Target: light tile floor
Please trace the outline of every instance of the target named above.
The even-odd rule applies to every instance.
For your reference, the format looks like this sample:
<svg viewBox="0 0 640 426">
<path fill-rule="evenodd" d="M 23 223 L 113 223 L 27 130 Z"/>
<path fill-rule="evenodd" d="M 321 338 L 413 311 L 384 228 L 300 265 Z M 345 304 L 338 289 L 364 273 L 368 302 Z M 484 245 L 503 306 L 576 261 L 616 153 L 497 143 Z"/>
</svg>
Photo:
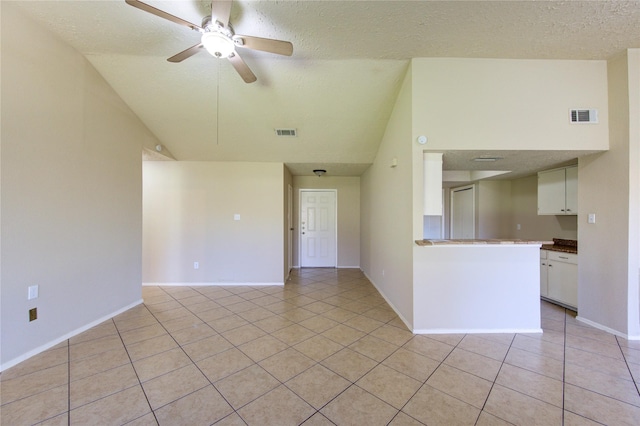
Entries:
<svg viewBox="0 0 640 426">
<path fill-rule="evenodd" d="M 541 301 L 543 334 L 412 335 L 359 270 L 297 269 L 284 287 L 143 287 L 144 303 L 0 374 L 1 425 L 46 424 L 217 425 L 467 425 L 561 425 L 617 424 L 640 425 L 640 343 L 619 338 L 577 322 L 572 311 Z"/>
</svg>

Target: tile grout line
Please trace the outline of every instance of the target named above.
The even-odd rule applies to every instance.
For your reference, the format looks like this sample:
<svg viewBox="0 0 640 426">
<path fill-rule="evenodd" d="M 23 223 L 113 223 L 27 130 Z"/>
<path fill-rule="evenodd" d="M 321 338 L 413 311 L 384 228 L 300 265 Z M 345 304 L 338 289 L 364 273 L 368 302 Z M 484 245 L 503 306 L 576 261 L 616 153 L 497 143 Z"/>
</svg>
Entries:
<svg viewBox="0 0 640 426">
<path fill-rule="evenodd" d="M 122 343 L 124 349 L 127 354 L 131 366 L 138 381 L 138 385 L 139 385 L 144 395 L 150 410 L 154 417 L 156 424 L 159 424 L 155 411 L 151 405 L 149 399 L 140 379 L 140 378 L 131 358 L 129 351 L 126 344 L 125 344 L 119 329 L 117 325 L 113 319 L 112 320 L 113 324 L 115 328 Z M 153 315 L 149 310 L 145 304 L 145 308 Z M 137 419 L 131 419 L 132 421 Z"/>
<path fill-rule="evenodd" d="M 70 426 L 71 424 L 71 364 L 70 343 L 70 339 L 67 339 L 67 355 L 68 361 L 67 359 L 68 369 L 68 377 L 67 390 L 68 394 L 67 403 L 67 425 Z"/>
<path fill-rule="evenodd" d="M 633 404 L 610 395 L 605 394 L 595 390 L 572 384 L 572 386 L 579 388 L 587 392 L 593 393 L 629 406 L 640 408 L 640 406 Z M 565 411 L 568 411 L 575 415 L 589 420 L 594 422 L 601 423 L 598 421 L 586 416 L 564 408 L 564 393 L 566 386 L 566 378 L 564 374 L 566 370 L 566 355 L 563 365 L 563 379 L 562 383 L 563 389 L 563 421 Z M 638 386 L 634 379 L 624 354 L 616 337 L 616 342 L 623 358 L 634 386 L 640 395 L 640 391 L 638 391 Z M 615 359 L 608 356 L 580 348 L 572 347 L 575 350 L 592 354 L 608 358 Z M 616 378 L 616 377 L 602 371 L 596 370 L 598 372 L 602 374 Z M 567 312 L 570 309 L 565 308 L 565 322 L 566 324 Z M 565 325 L 565 349 L 566 347 L 566 335 L 567 333 Z M 607 343 L 598 342 L 605 345 Z M 576 337 L 582 337 L 581 335 Z"/>
<path fill-rule="evenodd" d="M 321 408 L 317 409 L 306 401 L 306 400 L 299 395 L 284 382 L 281 381 L 272 375 L 269 371 L 265 370 L 267 374 L 268 374 L 272 377 L 277 381 L 283 386 L 285 387 L 295 395 L 316 411 L 308 418 L 303 421 L 305 421 L 317 414 L 318 414 L 322 415 L 323 414 L 319 411 L 343 393 L 354 385 L 361 389 L 360 387 L 353 382 L 344 377 L 340 374 L 330 369 L 327 369 L 330 371 L 346 380 L 351 384 L 341 392 L 335 396 L 323 405 Z M 330 355 L 319 361 L 313 360 L 314 364 L 308 368 L 300 372 L 287 380 L 287 382 L 300 375 L 317 365 L 319 365 L 324 368 L 328 368 L 322 365 L 321 362 L 335 354 L 335 353 L 331 355 Z M 301 325 L 301 328 L 302 327 L 308 330 L 313 333 L 314 333 L 314 336 L 309 337 L 309 338 L 295 344 L 298 344 L 311 339 L 311 338 L 322 335 L 322 333 L 319 333 L 314 330 L 313 330 Z M 304 305 L 305 306 L 321 301 L 322 300 L 314 299 L 314 302 L 311 302 L 307 304 L 299 306 L 297 306 L 293 309 L 304 309 Z M 257 397 L 253 400 L 248 402 L 242 406 L 244 407 L 254 401 L 265 395 L 270 392 L 274 390 L 272 389 L 270 390 L 264 394 Z M 324 318 L 327 318 L 322 315 L 322 313 L 317 313 L 312 311 L 308 311 L 314 314 L 314 316 L 307 319 L 314 318 L 320 316 Z M 373 330 L 371 331 L 374 331 L 391 321 L 392 321 L 392 319 L 385 322 L 381 321 L 381 325 Z M 377 364 L 365 373 L 362 377 L 368 373 L 379 365 L 381 365 L 381 362 Z M 290 348 L 299 352 L 298 350 L 293 347 L 296 345 L 289 345 L 288 343 L 284 342 L 282 343 L 284 343 Z M 367 333 L 366 333 L 358 339 L 355 341 L 358 341 L 367 336 L 371 334 L 371 332 Z M 338 342 L 334 342 L 338 344 L 343 348 L 339 350 L 348 349 L 348 346 L 344 346 Z M 241 295 L 237 295 L 246 301 L 253 303 L 251 300 L 243 298 Z M 234 347 L 242 352 L 242 351 L 239 347 L 234 344 L 230 342 Z M 259 363 L 254 361 L 253 363 L 254 365 L 258 365 L 260 367 L 264 370 L 264 368 L 259 365 Z M 336 305 L 328 304 L 332 306 L 332 309 L 339 308 L 339 306 L 334 306 Z M 275 312 L 269 311 L 272 312 L 275 316 L 279 316 L 282 314 L 276 314 Z M 269 336 L 273 337 L 275 336 L 271 336 L 272 333 L 264 332 Z M 353 328 L 354 327 L 346 326 L 356 330 L 362 332 L 362 330 L 358 330 Z M 279 353 L 283 352 L 284 350 L 272 355 L 271 356 L 277 355 Z M 392 354 L 396 352 L 401 346 L 392 352 Z M 344 325 L 344 322 L 338 322 L 339 326 L 340 324 Z M 373 309 L 380 305 L 377 305 L 370 308 Z M 356 316 L 362 315 L 364 314 L 353 313 L 357 315 Z M 382 400 L 376 396 L 371 394 L 374 397 L 378 399 Z M 239 371 L 242 371 L 250 367 L 246 367 L 243 369 Z M 254 321 L 253 322 L 249 322 L 252 326 L 255 321 Z M 360 355 L 362 355 L 368 358 L 370 358 L 369 357 L 363 354 Z M 368 392 L 366 393 L 370 394 L 369 392 L 363 389 L 363 391 Z M 390 354 L 385 358 L 385 359 L 392 355 Z M 299 325 L 300 325 L 298 322 L 293 323 Z M 275 339 L 280 340 L 276 336 Z M 382 401 L 387 404 L 389 404 L 385 401 Z M 237 414 L 237 412 L 234 407 L 234 412 L 235 410 Z M 319 284 L 322 281 L 318 281 Z M 340 292 L 344 294 L 344 291 Z M 355 343 L 356 342 L 352 342 L 351 344 Z M 236 373 L 232 373 L 234 374 L 238 373 L 237 371 Z M 327 417 L 323 415 L 324 417 L 326 418 Z M 207 296 L 205 295 L 205 297 L 209 297 Z M 297 297 L 299 296 L 295 296 L 293 297 Z M 252 361 L 254 360 L 250 358 Z M 370 309 L 366 310 L 369 311 Z M 193 314 L 196 315 L 197 317 L 197 314 Z M 376 360 L 371 359 L 374 361 Z M 301 354 L 304 355 L 304 353 Z M 238 302 L 241 303 L 243 302 Z M 352 312 L 354 311 L 349 311 Z M 374 337 L 376 336 L 371 336 Z"/>
<path fill-rule="evenodd" d="M 389 405 L 395 409 L 392 405 L 367 391 L 356 384 L 357 380 L 354 382 L 344 377 L 340 374 L 330 369 L 328 370 L 331 371 L 349 382 L 351 384 L 341 392 L 325 403 L 320 409 L 316 409 L 307 402 L 299 395 L 283 382 L 276 378 L 269 372 L 265 370 L 265 371 L 282 385 L 284 386 L 312 407 L 316 411 L 312 416 L 318 413 L 323 414 L 319 411 L 326 406 L 354 385 L 368 394 L 372 395 L 372 396 L 381 401 Z M 349 348 L 349 346 L 354 343 L 368 336 L 378 339 L 376 336 L 371 335 L 371 333 L 377 330 L 385 325 L 388 325 L 389 322 L 393 321 L 393 318 L 386 321 L 380 321 L 373 318 L 367 317 L 365 316 L 366 318 L 371 319 L 375 321 L 379 321 L 381 324 L 377 327 L 369 332 L 365 332 L 365 334 L 350 344 L 350 345 L 346 346 L 343 345 L 338 342 L 335 342 L 342 346 L 341 350 L 346 349 L 347 349 L 354 350 Z M 396 352 L 401 348 L 404 346 L 400 345 L 390 354 L 386 356 L 383 360 L 379 362 L 367 356 L 368 355 L 360 354 L 368 358 L 377 363 L 376 365 L 375 365 L 361 376 L 361 377 L 357 379 L 359 380 L 374 369 L 380 365 L 382 365 L 382 362 L 388 358 Z M 331 355 L 330 355 L 322 360 L 321 361 L 317 361 L 313 360 L 315 362 L 314 365 L 297 374 L 291 378 L 290 378 L 286 381 L 289 381 L 294 378 L 307 371 L 314 366 L 319 365 L 324 368 L 328 368 L 322 365 L 321 362 L 335 354 L 335 353 Z M 186 309 L 195 316 L 202 321 L 203 320 L 197 315 L 199 314 L 193 312 L 178 299 L 175 299 L 175 298 L 172 294 L 168 293 L 167 294 L 183 307 Z M 301 328 L 302 327 L 308 330 L 313 333 L 314 333 L 314 336 L 309 337 L 309 338 L 295 344 L 298 344 L 311 339 L 312 338 L 316 336 L 322 335 L 322 333 L 319 333 L 314 330 L 313 330 L 301 325 Z M 307 310 L 303 307 L 317 302 L 321 300 L 319 300 L 312 298 L 314 301 L 303 305 L 297 306 L 299 305 L 293 305 L 296 307 L 291 310 L 296 309 L 302 309 Z M 241 296 L 245 292 L 241 293 L 235 294 L 234 295 L 239 297 L 245 301 L 246 302 L 254 303 L 250 301 L 252 300 L 251 299 L 247 299 Z M 314 314 L 314 316 L 309 318 L 314 318 L 320 316 L 324 318 L 327 318 L 322 315 L 322 313 L 317 313 L 312 311 L 308 311 L 313 314 Z M 352 318 L 360 316 L 364 316 L 364 312 L 363 313 L 358 313 L 347 309 L 348 311 L 353 313 L 356 315 Z M 356 329 L 348 325 L 345 325 L 344 322 L 339 322 L 338 320 L 338 324 L 341 324 L 353 329 L 357 331 L 363 332 L 363 330 Z M 206 295 L 196 290 L 195 288 L 189 287 L 191 289 L 206 297 L 210 300 L 215 301 L 211 299 Z M 243 407 L 249 404 L 259 398 L 263 396 L 264 394 L 253 399 L 255 400 L 250 401 L 243 405 Z M 368 309 L 365 312 L 367 312 L 378 307 L 381 304 L 377 304 L 379 305 L 372 306 Z M 296 345 L 289 345 L 288 343 L 284 342 L 283 343 L 287 344 L 288 347 L 297 351 L 298 350 L 293 347 Z M 234 348 L 240 350 L 242 353 L 242 350 L 236 345 L 230 342 L 229 342 Z M 332 309 L 338 308 L 345 309 L 338 306 L 334 305 L 329 303 L 332 307 Z M 251 366 L 248 366 L 232 374 L 235 374 L 246 369 L 250 367 Z M 259 367 L 259 363 L 254 361 L 250 358 L 253 362 L 254 365 L 258 365 Z M 356 302 L 357 300 L 358 299 L 353 299 L 348 303 Z M 278 314 L 274 312 L 270 311 L 271 312 L 275 315 L 277 316 L 281 316 L 281 314 Z M 428 380 L 431 375 L 424 380 L 423 385 Z M 230 310 L 231 314 L 238 315 L 240 314 L 238 314 Z M 224 338 L 225 337 L 214 329 L 215 332 L 219 334 Z M 254 321 L 248 323 L 252 326 L 255 321 Z M 237 414 L 237 410 L 230 405 L 232 404 L 229 404 L 234 410 Z M 267 336 L 268 335 L 271 336 L 271 333 L 265 332 Z M 343 293 L 347 291 L 352 291 L 350 290 L 343 291 L 337 294 Z M 209 380 L 211 384 L 215 387 L 214 383 Z M 388 343 L 395 345 L 393 346 L 397 346 L 396 344 L 389 342 Z M 196 363 L 187 355 L 194 364 Z M 294 322 L 294 324 L 300 325 L 298 322 Z M 399 409 L 398 412 L 394 417 L 395 418 L 400 411 Z M 292 296 L 292 298 L 295 297 L 299 297 L 300 295 L 296 296 Z M 314 283 L 321 283 L 321 281 L 318 281 Z M 240 327 L 236 327 L 233 329 L 239 328 L 243 326 L 238 326 Z M 181 346 L 177 341 L 175 342 L 180 346 Z M 439 365 L 443 364 L 441 363 L 445 360 L 441 361 Z M 271 389 L 271 390 L 265 393 L 268 393 L 274 389 Z M 381 340 L 385 342 L 387 341 L 383 339 L 382 339 Z M 315 291 L 311 291 L 308 293 L 312 293 Z M 168 330 L 166 331 L 170 334 L 171 334 Z M 203 321 L 206 324 L 210 327 L 207 323 Z M 286 299 L 282 300 L 286 302 Z M 234 304 L 232 304 L 228 306 L 232 306 Z M 226 306 L 222 306 L 227 309 Z M 203 376 L 205 374 L 200 370 L 202 372 Z M 240 303 L 245 303 L 243 302 L 237 302 Z M 229 331 L 234 330 L 230 329 Z M 308 297 L 310 296 L 306 296 L 304 297 Z M 259 307 L 261 306 L 255 305 Z M 272 355 L 276 355 L 278 354 L 274 354 Z M 283 351 L 278 352 L 279 353 Z M 455 350 L 455 345 L 454 348 Z M 405 373 L 400 373 L 403 374 Z M 230 376 L 225 376 L 228 377 Z"/>
<path fill-rule="evenodd" d="M 493 390 L 502 369 L 505 363 L 507 357 L 512 347 L 516 337 L 517 337 L 518 333 L 514 333 L 514 335 L 510 342 L 503 358 L 501 362 L 500 361 L 500 366 L 493 380 L 490 388 L 486 398 L 476 420 L 475 425 L 479 422 L 480 417 L 485 410 L 486 404 Z M 510 424 L 506 419 L 503 419 L 494 414 L 487 412 L 487 414 L 490 414 Z"/>
<path fill-rule="evenodd" d="M 563 362 L 562 385 L 562 424 L 566 423 L 565 422 L 565 401 L 566 385 L 565 387 L 566 379 L 566 367 L 567 359 L 566 361 L 567 356 L 566 352 L 567 346 L 567 311 L 565 307 L 564 311 L 563 322 L 563 337 L 564 335 L 563 344 Z"/>
<path fill-rule="evenodd" d="M 626 365 L 629 372 L 629 374 L 640 397 L 640 389 L 638 385 L 638 383 L 633 375 L 632 371 L 626 356 L 623 351 L 617 336 L 616 337 L 616 343 L 617 343 L 622 355 Z"/>
<path fill-rule="evenodd" d="M 355 385 L 355 382 L 352 382 L 341 375 L 330 369 L 328 370 L 340 377 L 346 380 L 351 384 L 342 391 L 332 398 L 321 407 L 317 409 L 292 389 L 284 382 L 280 380 L 274 376 L 268 371 L 259 365 L 259 362 L 254 361 L 254 365 L 260 366 L 264 370 L 280 384 L 276 387 L 283 386 L 303 401 L 313 409 L 314 413 L 309 416 L 300 423 L 301 424 L 309 420 L 309 419 L 317 414 L 322 415 L 326 419 L 332 423 L 335 424 L 335 423 L 322 414 L 320 411 L 323 408 L 340 395 L 348 389 Z M 275 338 L 283 343 L 287 345 L 287 349 L 286 349 L 270 356 L 274 356 L 288 349 L 292 349 L 306 357 L 306 355 L 295 348 L 294 346 L 309 340 L 314 337 L 319 336 L 323 333 L 316 332 L 316 331 L 304 326 L 305 325 L 300 325 L 298 321 L 292 323 L 292 325 L 298 325 L 308 330 L 315 334 L 308 338 L 296 343 L 295 345 L 291 345 L 288 343 L 281 340 L 274 336 L 270 333 L 263 330 L 267 335 Z M 293 376 L 289 378 L 286 382 L 288 382 L 306 372 L 310 369 L 316 366 L 320 366 L 324 368 L 328 368 L 321 364 L 321 362 L 327 359 L 336 353 L 328 356 L 323 359 L 324 360 L 317 361 L 313 358 L 314 363 L 313 365 L 300 372 Z M 290 310 L 298 309 L 303 309 L 307 311 L 308 310 L 303 307 L 320 301 L 322 300 L 314 299 L 314 302 L 310 302 L 310 303 L 298 306 L 293 304 L 294 308 Z M 247 406 L 247 405 L 274 390 L 275 388 L 270 390 L 264 394 L 257 397 L 253 400 L 246 403 L 243 407 Z M 311 311 L 308 311 L 315 315 L 307 319 L 315 318 L 321 316 L 325 318 L 322 313 L 318 313 Z M 269 310 L 271 312 L 276 316 L 282 318 L 282 313 L 278 314 L 274 312 Z M 343 347 L 338 352 L 348 347 L 343 345 L 338 342 L 334 342 L 338 344 Z M 332 310 L 339 307 L 334 305 L 328 304 L 332 306 Z M 232 343 L 234 347 L 242 352 L 240 348 L 236 346 Z M 345 323 L 336 321 L 339 325 L 343 325 Z M 302 296 L 299 294 L 297 296 L 293 296 L 290 298 L 298 297 Z M 282 302 L 286 302 L 287 299 L 282 299 Z M 253 324 L 256 321 L 250 322 L 253 326 Z M 369 334 L 366 334 L 359 339 L 364 337 Z M 251 300 L 244 299 L 247 301 L 251 302 Z M 366 374 L 372 370 L 368 370 Z M 268 308 L 264 307 L 263 308 L 268 310 Z M 320 281 L 316 282 L 320 284 Z M 294 285 L 300 285 L 299 283 Z M 360 314 L 355 313 L 359 316 Z M 309 297 L 308 295 L 304 297 Z M 266 359 L 270 357 L 264 358 Z M 342 293 L 345 291 L 341 292 Z M 362 330 L 357 330 L 360 331 Z M 250 367 L 245 367 L 248 368 Z"/>
<path fill-rule="evenodd" d="M 418 388 L 411 396 L 402 406 L 391 420 L 390 423 L 398 416 L 398 414 L 402 412 L 404 414 L 420 423 L 422 423 L 417 419 L 402 410 L 408 405 L 408 404 L 415 396 L 425 385 L 429 386 L 431 385 L 427 385 L 427 382 L 433 375 L 444 363 L 446 359 L 458 346 L 462 341 L 466 335 L 466 333 L 460 340 L 439 363 L 437 367 L 435 367 L 431 373 L 426 377 L 422 383 Z M 452 396 L 445 393 L 447 395 L 453 398 L 458 399 Z M 403 344 L 398 350 L 401 348 L 405 348 Z M 384 360 L 389 358 L 392 354 Z M 414 335 L 415 337 L 420 335 Z M 428 357 L 424 356 L 427 358 L 432 359 Z M 444 343 L 443 341 L 439 343 Z M 404 350 L 409 350 L 408 348 Z M 398 351 L 394 351 L 394 353 L 396 352 Z M 411 340 L 414 338 L 410 339 Z M 418 354 L 421 355 L 423 354 Z"/>
<path fill-rule="evenodd" d="M 165 330 L 172 339 L 175 342 L 192 364 L 203 376 L 209 383 L 220 395 L 232 410 L 232 412 L 220 419 L 215 422 L 217 422 L 229 416 L 234 413 L 244 422 L 244 421 L 238 412 L 235 408 L 219 389 L 215 386 L 214 382 L 205 374 L 197 364 L 191 357 L 184 349 L 183 347 L 175 338 L 166 328 L 152 311 L 151 314 Z M 165 291 L 165 293 L 171 297 L 175 301 L 192 314 L 202 321 L 202 319 L 195 313 L 194 313 L 171 294 Z M 188 393 L 188 394 L 181 396 L 178 400 L 199 391 L 204 388 L 204 387 Z M 203 321 L 206 325 L 223 338 L 222 334 L 221 334 L 207 323 Z M 226 339 L 234 348 L 239 350 L 236 345 Z M 176 401 L 171 401 L 161 407 L 157 407 L 159 409 Z M 250 367 L 246 367 L 232 374 L 245 370 Z M 226 350 L 219 353 L 224 353 L 232 348 Z M 176 370 L 171 370 L 173 371 L 164 374 L 168 374 Z M 155 417 L 155 410 L 151 409 L 153 411 Z M 188 287 L 186 288 L 193 289 L 193 287 Z M 208 296 L 203 295 L 210 300 Z M 231 376 L 232 375 L 226 376 L 224 378 Z M 196 290 L 196 292 L 201 293 Z M 262 396 L 261 394 L 258 398 Z M 156 419 L 157 422 L 157 416 Z"/>
</svg>

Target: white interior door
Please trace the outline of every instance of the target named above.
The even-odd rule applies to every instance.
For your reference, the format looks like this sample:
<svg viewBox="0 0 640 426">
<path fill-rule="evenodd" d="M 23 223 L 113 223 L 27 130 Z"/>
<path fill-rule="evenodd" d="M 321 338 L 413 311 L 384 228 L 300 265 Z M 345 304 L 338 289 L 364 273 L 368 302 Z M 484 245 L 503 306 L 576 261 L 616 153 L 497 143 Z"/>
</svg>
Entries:
<svg viewBox="0 0 640 426">
<path fill-rule="evenodd" d="M 300 267 L 336 267 L 337 240 L 336 233 L 336 191 L 324 190 L 301 190 L 300 204 Z"/>
<path fill-rule="evenodd" d="M 458 188 L 451 189 L 451 222 L 450 239 L 475 239 L 475 214 L 474 185 Z"/>
</svg>

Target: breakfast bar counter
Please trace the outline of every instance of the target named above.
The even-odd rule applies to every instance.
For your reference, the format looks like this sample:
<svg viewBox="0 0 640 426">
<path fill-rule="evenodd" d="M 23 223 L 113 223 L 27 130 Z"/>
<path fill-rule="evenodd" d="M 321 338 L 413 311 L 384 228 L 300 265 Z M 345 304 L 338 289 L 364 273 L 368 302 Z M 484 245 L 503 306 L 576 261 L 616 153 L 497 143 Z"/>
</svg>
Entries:
<svg viewBox="0 0 640 426">
<path fill-rule="evenodd" d="M 544 241 L 513 239 L 426 239 L 424 240 L 415 240 L 416 244 L 420 246 L 462 245 L 502 245 L 525 244 L 529 245 L 534 244 L 545 245 L 554 244 L 554 242 L 545 240 Z"/>
<path fill-rule="evenodd" d="M 427 334 L 434 333 L 537 333 L 542 331 L 540 325 L 540 288 L 539 249 L 546 241 L 510 240 L 417 240 L 414 245 L 414 309 L 413 328 L 415 333 Z"/>
</svg>

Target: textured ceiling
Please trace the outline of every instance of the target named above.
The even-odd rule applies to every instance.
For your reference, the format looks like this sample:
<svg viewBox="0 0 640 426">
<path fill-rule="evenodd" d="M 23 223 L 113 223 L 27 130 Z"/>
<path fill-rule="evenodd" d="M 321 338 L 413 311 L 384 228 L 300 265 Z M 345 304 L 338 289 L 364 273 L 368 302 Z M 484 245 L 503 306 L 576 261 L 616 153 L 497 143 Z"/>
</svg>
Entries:
<svg viewBox="0 0 640 426">
<path fill-rule="evenodd" d="M 597 153 L 597 151 L 531 151 L 527 150 L 479 151 L 468 150 L 466 151 L 447 151 L 443 156 L 443 168 L 444 172 L 465 171 L 472 171 L 468 175 L 473 178 L 473 171 L 491 170 L 497 173 L 491 179 L 512 179 L 533 174 L 542 169 L 565 166 L 576 163 L 576 157 Z M 463 174 L 445 173 L 444 180 L 444 186 L 448 187 L 461 185 L 478 179 L 465 179 Z M 475 158 L 496 158 L 495 162 L 474 161 Z M 447 180 L 446 176 L 454 176 L 455 179 Z"/>
<path fill-rule="evenodd" d="M 640 1 L 254 1 L 238 0 L 233 3 L 231 21 L 236 33 L 288 40 L 295 46 L 292 58 L 238 49 L 259 80 L 245 85 L 227 61 L 218 61 L 203 52 L 176 65 L 165 59 L 199 42 L 199 33 L 126 5 L 124 0 L 16 2 L 22 9 L 85 55 L 170 152 L 179 160 L 242 161 L 275 161 L 288 163 L 295 174 L 312 174 L 312 168 L 324 168 L 333 175 L 358 175 L 373 161 L 395 98 L 411 57 L 465 57 L 555 59 L 607 59 L 630 47 L 640 47 Z M 149 1 L 151 5 L 199 25 L 210 6 L 210 1 Z M 553 154 L 548 154 L 545 161 L 534 161 L 532 156 L 516 156 L 512 170 L 530 170 L 532 164 L 547 166 L 553 163 Z M 297 138 L 277 138 L 273 128 L 297 128 Z"/>
</svg>

